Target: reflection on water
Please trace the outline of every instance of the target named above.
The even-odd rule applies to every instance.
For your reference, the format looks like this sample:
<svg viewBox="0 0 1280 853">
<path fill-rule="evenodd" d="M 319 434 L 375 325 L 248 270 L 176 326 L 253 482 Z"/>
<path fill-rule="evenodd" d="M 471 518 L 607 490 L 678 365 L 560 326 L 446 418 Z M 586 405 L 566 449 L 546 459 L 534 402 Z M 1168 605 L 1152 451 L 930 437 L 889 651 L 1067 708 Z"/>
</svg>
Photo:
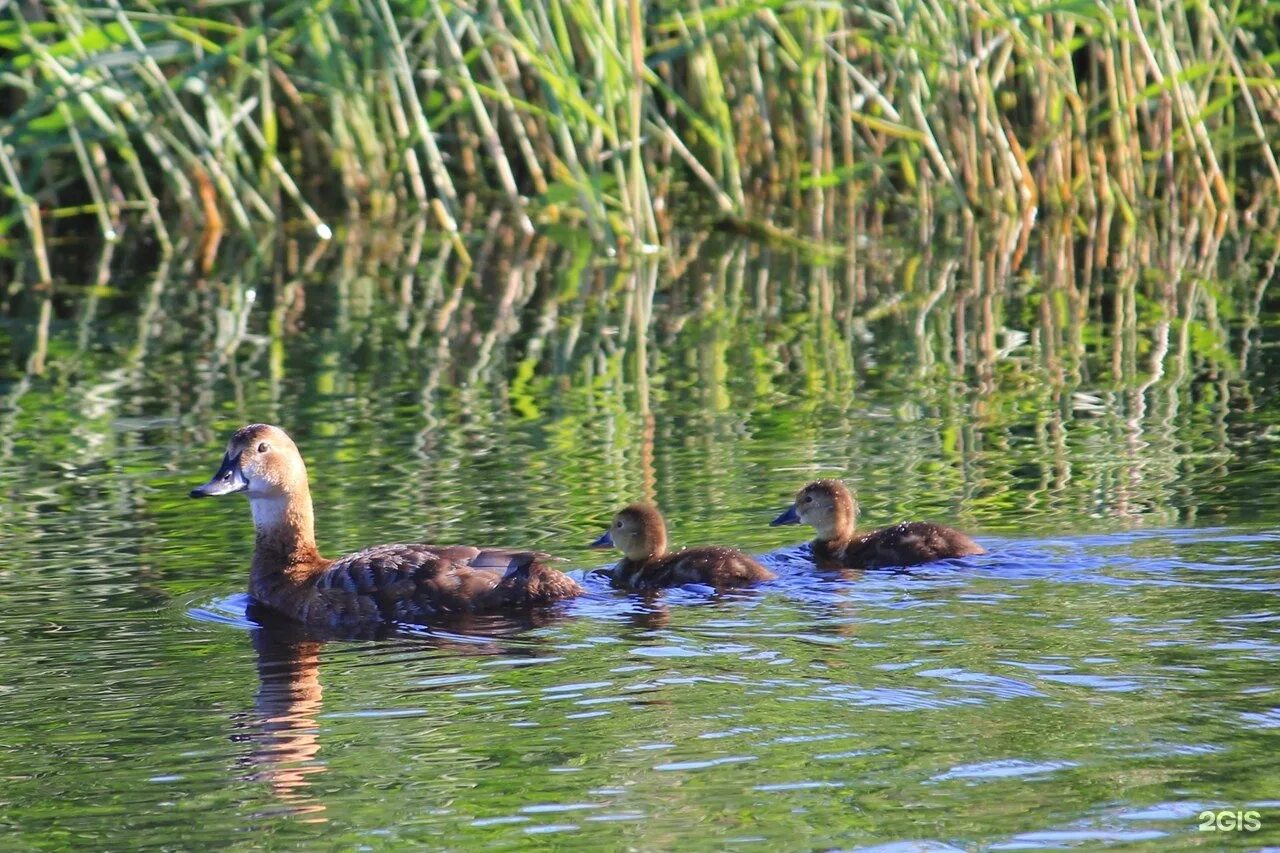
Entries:
<svg viewBox="0 0 1280 853">
<path fill-rule="evenodd" d="M 86 473 L 119 468 L 133 453 L 216 446 L 230 427 L 248 420 L 278 421 L 296 432 L 334 507 L 356 464 L 374 464 L 386 490 L 422 488 L 411 518 L 448 532 L 461 520 L 425 495 L 492 492 L 494 482 L 520 475 L 534 483 L 481 502 L 493 535 L 557 537 L 604 513 L 614 494 L 686 502 L 704 525 L 749 487 L 772 503 L 816 471 L 853 476 L 872 520 L 909 511 L 989 526 L 1011 526 L 1010 504 L 1024 505 L 1045 531 L 1086 515 L 1111 528 L 1189 523 L 1238 511 L 1250 493 L 1223 487 L 1249 467 L 1270 467 L 1276 371 L 1267 291 L 1280 247 L 1260 230 L 1225 236 L 1195 223 L 1136 231 L 1104 221 L 939 230 L 922 251 L 870 236 L 830 263 L 807 260 L 794 252 L 701 233 L 676 242 L 670 254 L 630 268 L 595 261 L 588 247 L 486 231 L 469 266 L 450 245 L 424 245 L 421 230 L 390 231 L 312 247 L 282 238 L 277 245 L 225 247 L 221 276 L 195 282 L 177 263 L 132 273 L 144 256 L 110 258 L 121 272 L 90 277 L 115 287 L 11 293 L 5 338 L 16 358 L 0 368 L 0 460 L 36 478 L 42 459 L 60 470 L 48 487 L 65 491 Z M 36 330 L 52 305 L 43 379 L 29 362 L 44 339 Z M 187 459 L 172 452 L 156 460 L 169 472 L 188 471 Z M 510 525 L 538 517 L 538 531 Z"/>
<path fill-rule="evenodd" d="M 258 684 L 252 714 L 235 713 L 233 742 L 250 744 L 250 751 L 240 762 L 248 771 L 240 779 L 267 784 L 279 805 L 259 812 L 256 817 L 287 814 L 311 822 L 326 822 L 325 805 L 314 795 L 312 775 L 325 772 L 326 764 L 318 757 L 321 747 L 319 719 L 323 712 L 323 689 L 320 679 L 320 665 L 325 643 L 356 639 L 355 635 L 324 637 L 283 621 L 241 593 L 191 611 L 193 617 L 249 630 L 255 655 Z M 363 639 L 396 639 L 421 653 L 431 650 L 466 656 L 536 657 L 532 649 L 516 644 L 504 647 L 504 642 L 532 629 L 553 624 L 562 617 L 548 610 L 508 616 L 498 615 L 468 615 L 427 626 L 403 626 L 396 630 L 374 625 L 363 631 Z"/>
<path fill-rule="evenodd" d="M 319 660 L 322 643 L 264 629 L 253 631 L 259 683 L 252 716 L 242 721 L 235 739 L 252 745 L 245 764 L 253 771 L 243 778 L 268 782 L 275 796 L 289 813 L 324 822 L 324 805 L 314 800 L 310 792 L 311 775 L 324 772 L 325 766 L 317 756 L 320 750 L 317 717 L 321 710 L 323 693 L 319 677 Z"/>
<path fill-rule="evenodd" d="M 543 241 L 477 228 L 469 265 L 410 225 L 314 246 L 283 234 L 256 247 L 227 241 L 212 275 L 198 277 L 184 254 L 158 270 L 136 244 L 84 266 L 68 252 L 62 287 L 0 294 L 0 538 L 0 829 L 19 846 L 222 846 L 253 831 L 281 846 L 579 846 L 665 849 L 688 841 L 810 849 L 896 843 L 1028 847 L 1278 843 L 1275 738 L 1280 729 L 1277 497 L 1276 245 L 1268 229 L 1222 234 L 1210 224 L 1163 223 L 1139 230 L 1103 222 L 937 226 L 922 249 L 870 232 L 824 260 L 716 234 L 680 234 L 670 253 L 629 266 L 598 258 L 569 234 Z M 321 547 L 335 554 L 379 541 L 460 541 L 543 548 L 585 571 L 604 558 L 586 548 L 615 507 L 646 496 L 663 504 L 675 546 L 722 542 L 759 553 L 781 579 L 761 590 L 722 595 L 694 587 L 629 597 L 588 576 L 588 594 L 535 623 L 489 619 L 362 637 L 295 637 L 244 612 L 252 527 L 243 501 L 203 507 L 185 499 L 234 425 L 276 420 L 293 431 L 311 469 Z M 857 487 L 868 525 L 928 517 L 972 529 L 991 554 L 902 573 L 815 571 L 797 532 L 767 526 L 798 485 L 816 475 L 842 475 Z M 1264 826 L 1246 837 L 1199 835 L 1200 809 L 1259 809 Z"/>
</svg>

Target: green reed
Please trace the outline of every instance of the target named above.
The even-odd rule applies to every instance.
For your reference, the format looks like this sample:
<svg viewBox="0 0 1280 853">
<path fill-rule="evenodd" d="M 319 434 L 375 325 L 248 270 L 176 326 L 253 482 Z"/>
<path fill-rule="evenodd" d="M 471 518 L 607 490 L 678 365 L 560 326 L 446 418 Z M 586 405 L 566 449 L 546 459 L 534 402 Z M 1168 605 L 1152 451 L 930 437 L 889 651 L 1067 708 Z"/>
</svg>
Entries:
<svg viewBox="0 0 1280 853">
<path fill-rule="evenodd" d="M 710 215 L 732 228 L 820 237 L 848 232 L 861 209 L 883 214 L 1113 212 L 1131 221 L 1152 204 L 1231 217 L 1280 190 L 1280 169 L 1269 141 L 1280 130 L 1279 13 L 1272 2 L 1063 1 L 1032 8 L 1006 0 L 849 5 L 805 0 L 697 0 L 693 3 L 631 0 L 339 0 L 275 3 L 235 0 L 195 6 L 166 0 L 10 4 L 0 21 L 0 182 L 15 205 L 0 218 L 0 235 L 21 225 L 48 281 L 47 246 L 92 226 L 112 241 L 141 216 L 162 247 L 171 247 L 173 227 L 252 229 L 298 219 L 325 237 L 334 219 L 353 213 L 378 219 L 425 211 L 438 229 L 454 233 L 478 205 L 503 208 L 527 231 L 560 223 L 586 230 L 598 244 L 623 249 L 666 243 L 673 219 Z"/>
</svg>

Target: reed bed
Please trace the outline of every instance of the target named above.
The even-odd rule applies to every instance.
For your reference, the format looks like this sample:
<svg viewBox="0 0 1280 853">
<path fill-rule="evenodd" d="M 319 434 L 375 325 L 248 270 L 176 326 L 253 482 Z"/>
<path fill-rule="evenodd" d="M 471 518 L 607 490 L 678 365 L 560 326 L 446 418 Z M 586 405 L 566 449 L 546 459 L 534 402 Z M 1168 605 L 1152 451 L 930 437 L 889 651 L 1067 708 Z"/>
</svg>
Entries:
<svg viewBox="0 0 1280 853">
<path fill-rule="evenodd" d="M 389 218 L 426 212 L 434 228 L 450 234 L 479 208 L 504 210 L 526 231 L 567 224 L 612 251 L 667 244 L 673 223 L 695 216 L 764 236 L 790 229 L 813 239 L 848 234 L 869 217 L 933 219 L 936 214 L 1034 216 L 1043 211 L 1117 215 L 1134 223 L 1146 209 L 1197 210 L 1217 219 L 1246 215 L 1280 190 L 1280 171 L 1271 142 L 1280 126 L 1280 10 L 1267 2 L 1063 1 L 1032 8 L 1005 0 L 879 0 L 858 6 L 814 0 L 471 0 L 339 0 L 273 3 L 242 0 L 7 4 L 0 17 L 0 180 L 14 204 L 0 219 L 0 235 L 21 227 L 49 280 L 48 245 L 93 226 L 109 242 L 139 221 L 167 251 L 177 227 L 249 231 L 298 220 L 325 238 L 340 217 Z"/>
</svg>

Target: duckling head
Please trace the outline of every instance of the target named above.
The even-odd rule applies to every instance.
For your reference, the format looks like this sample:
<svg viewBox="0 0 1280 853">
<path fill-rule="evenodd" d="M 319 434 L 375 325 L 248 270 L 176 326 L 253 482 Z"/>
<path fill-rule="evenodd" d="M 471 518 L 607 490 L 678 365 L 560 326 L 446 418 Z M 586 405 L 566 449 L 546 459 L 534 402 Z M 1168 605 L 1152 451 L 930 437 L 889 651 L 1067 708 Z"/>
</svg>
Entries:
<svg viewBox="0 0 1280 853">
<path fill-rule="evenodd" d="M 230 439 L 220 467 L 209 482 L 191 491 L 191 497 L 219 496 L 245 491 L 252 502 L 281 500 L 308 494 L 307 470 L 298 449 L 288 434 L 278 427 L 264 424 L 250 424 L 236 431 Z"/>
<path fill-rule="evenodd" d="M 770 523 L 774 526 L 792 524 L 807 524 L 815 528 L 819 538 L 824 540 L 843 539 L 851 537 L 856 526 L 858 510 L 857 504 L 848 488 L 840 480 L 829 479 L 814 481 L 806 485 L 797 493 L 794 504 Z"/>
<path fill-rule="evenodd" d="M 664 521 L 659 511 L 653 505 L 637 503 L 627 506 L 616 514 L 610 527 L 591 546 L 597 548 L 617 547 L 628 560 L 641 561 L 664 555 L 667 545 L 667 535 Z"/>
</svg>

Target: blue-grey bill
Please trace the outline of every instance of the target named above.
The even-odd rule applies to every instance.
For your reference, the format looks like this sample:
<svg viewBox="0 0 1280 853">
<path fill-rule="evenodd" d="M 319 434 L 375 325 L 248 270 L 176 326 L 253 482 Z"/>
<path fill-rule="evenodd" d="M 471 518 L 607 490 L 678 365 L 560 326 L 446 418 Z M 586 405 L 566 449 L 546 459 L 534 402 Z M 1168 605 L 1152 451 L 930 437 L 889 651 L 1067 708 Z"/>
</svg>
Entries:
<svg viewBox="0 0 1280 853">
<path fill-rule="evenodd" d="M 219 496 L 239 492 L 248 488 L 248 482 L 240 468 L 240 456 L 233 457 L 225 456 L 220 467 L 211 480 L 205 484 L 194 489 L 190 493 L 190 497 L 202 497 Z"/>
<path fill-rule="evenodd" d="M 796 507 L 793 503 L 790 507 L 771 522 L 771 526 L 791 525 L 800 524 L 801 520 Z"/>
</svg>

